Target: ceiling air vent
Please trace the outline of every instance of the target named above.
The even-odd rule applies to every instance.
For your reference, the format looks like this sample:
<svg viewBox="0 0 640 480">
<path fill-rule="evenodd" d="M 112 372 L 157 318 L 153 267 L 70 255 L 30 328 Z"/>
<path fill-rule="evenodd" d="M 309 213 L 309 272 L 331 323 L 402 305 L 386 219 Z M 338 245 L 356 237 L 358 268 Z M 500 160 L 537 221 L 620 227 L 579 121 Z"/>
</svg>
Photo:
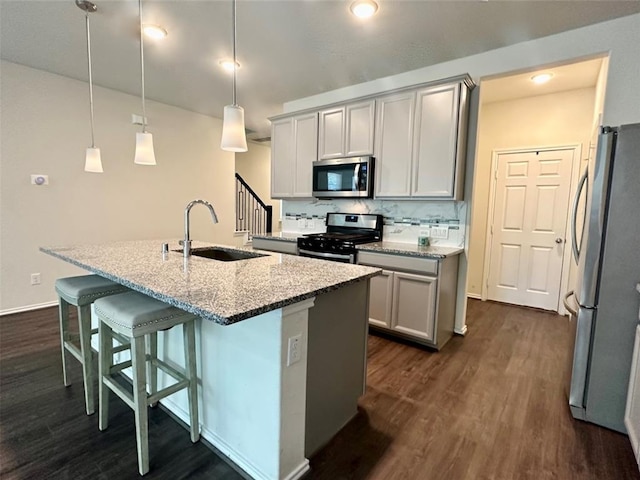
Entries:
<svg viewBox="0 0 640 480">
<path fill-rule="evenodd" d="M 269 136 L 260 136 L 260 133 L 250 129 L 245 128 L 245 131 L 247 136 L 247 140 L 257 143 L 266 143 L 271 141 L 271 137 Z"/>
</svg>

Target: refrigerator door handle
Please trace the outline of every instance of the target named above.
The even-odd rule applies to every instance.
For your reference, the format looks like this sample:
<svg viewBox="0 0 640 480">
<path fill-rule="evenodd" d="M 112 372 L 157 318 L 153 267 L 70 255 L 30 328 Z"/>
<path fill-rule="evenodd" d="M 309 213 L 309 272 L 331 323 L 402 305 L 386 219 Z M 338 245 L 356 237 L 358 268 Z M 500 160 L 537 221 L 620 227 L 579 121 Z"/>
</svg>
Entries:
<svg viewBox="0 0 640 480">
<path fill-rule="evenodd" d="M 577 315 L 577 310 L 574 309 L 569 303 L 569 298 L 574 295 L 574 291 L 572 290 L 568 292 L 567 293 L 563 299 L 563 303 L 565 308 L 571 315 L 571 316 L 576 317 Z M 570 318 L 571 321 L 571 317 Z"/>
<path fill-rule="evenodd" d="M 587 186 L 588 172 L 586 169 L 579 181 L 576 194 L 574 200 L 573 208 L 572 213 L 572 249 L 575 262 L 578 263 L 579 259 L 580 251 L 580 247 L 578 246 L 577 235 L 577 212 L 579 204 L 583 189 Z M 582 245 L 582 237 L 580 242 Z M 586 215 L 586 209 L 585 211 L 585 217 Z"/>
</svg>

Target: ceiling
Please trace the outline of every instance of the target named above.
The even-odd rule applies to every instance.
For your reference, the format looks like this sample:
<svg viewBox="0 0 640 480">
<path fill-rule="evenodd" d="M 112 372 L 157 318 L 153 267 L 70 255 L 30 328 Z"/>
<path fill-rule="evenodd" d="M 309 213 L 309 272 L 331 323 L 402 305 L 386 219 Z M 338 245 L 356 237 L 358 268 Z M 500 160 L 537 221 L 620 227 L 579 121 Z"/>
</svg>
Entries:
<svg viewBox="0 0 640 480">
<path fill-rule="evenodd" d="M 519 98 L 550 94 L 574 89 L 596 87 L 602 64 L 602 58 L 597 58 L 588 60 L 524 73 L 520 73 L 487 80 L 482 82 L 481 100 L 482 104 Z M 531 80 L 532 76 L 539 73 L 550 73 L 554 76 L 546 84 L 536 84 Z"/>
<path fill-rule="evenodd" d="M 364 22 L 349 14 L 349 0 L 239 0 L 237 8 L 238 60 L 242 66 L 238 72 L 238 103 L 245 108 L 247 128 L 254 131 L 253 137 L 269 136 L 270 126 L 267 117 L 280 113 L 284 102 L 474 54 L 512 44 L 639 12 L 640 1 L 555 0 L 549 1 L 433 1 L 379 0 L 380 8 L 374 17 Z M 231 56 L 231 1 L 144 0 L 144 22 L 162 25 L 170 34 L 162 41 L 145 40 L 146 98 L 221 118 L 224 105 L 231 103 L 231 76 L 220 68 L 218 61 Z M 84 15 L 71 0 L 21 1 L 0 0 L 0 50 L 2 59 L 81 80 L 87 79 Z M 140 95 L 140 75 L 136 1 L 94 0 L 99 11 L 91 15 L 93 70 L 95 84 L 135 95 Z"/>
</svg>

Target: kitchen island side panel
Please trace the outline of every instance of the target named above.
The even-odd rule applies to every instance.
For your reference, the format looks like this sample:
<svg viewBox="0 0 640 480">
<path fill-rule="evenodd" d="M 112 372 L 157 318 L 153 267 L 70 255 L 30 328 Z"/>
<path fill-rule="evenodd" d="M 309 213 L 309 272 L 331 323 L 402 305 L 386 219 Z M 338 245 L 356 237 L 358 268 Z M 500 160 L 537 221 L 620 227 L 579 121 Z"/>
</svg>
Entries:
<svg viewBox="0 0 640 480">
<path fill-rule="evenodd" d="M 309 310 L 307 376 L 307 390 L 305 454 L 307 458 L 323 446 L 347 423 L 357 414 L 357 400 L 364 393 L 366 378 L 366 364 L 369 296 L 369 279 L 338 290 L 317 296 L 314 307 Z"/>
</svg>

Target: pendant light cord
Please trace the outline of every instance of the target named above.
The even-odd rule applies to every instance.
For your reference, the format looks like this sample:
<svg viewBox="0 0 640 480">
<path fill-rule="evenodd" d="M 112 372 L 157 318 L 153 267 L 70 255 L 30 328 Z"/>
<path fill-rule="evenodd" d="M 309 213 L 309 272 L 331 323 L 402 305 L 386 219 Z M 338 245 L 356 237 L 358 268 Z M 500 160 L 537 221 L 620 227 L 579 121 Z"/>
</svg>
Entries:
<svg viewBox="0 0 640 480">
<path fill-rule="evenodd" d="M 144 66 L 143 28 L 142 15 L 142 0 L 139 0 L 139 9 L 140 43 L 140 51 L 141 73 L 141 86 L 142 108 L 142 133 L 146 133 L 146 118 L 145 95 Z"/>
<path fill-rule="evenodd" d="M 233 83 L 232 100 L 232 104 L 237 107 L 236 92 L 236 74 L 237 70 L 236 47 L 236 0 L 233 0 L 232 17 L 232 30 L 233 40 L 232 44 L 233 64 Z"/>
<path fill-rule="evenodd" d="M 88 11 L 85 15 L 86 32 L 87 42 L 88 73 L 89 86 L 90 102 L 91 142 L 91 148 L 95 148 L 94 129 L 94 112 L 93 95 L 92 72 L 91 48 L 90 39 L 90 24 L 89 15 Z"/>
</svg>

